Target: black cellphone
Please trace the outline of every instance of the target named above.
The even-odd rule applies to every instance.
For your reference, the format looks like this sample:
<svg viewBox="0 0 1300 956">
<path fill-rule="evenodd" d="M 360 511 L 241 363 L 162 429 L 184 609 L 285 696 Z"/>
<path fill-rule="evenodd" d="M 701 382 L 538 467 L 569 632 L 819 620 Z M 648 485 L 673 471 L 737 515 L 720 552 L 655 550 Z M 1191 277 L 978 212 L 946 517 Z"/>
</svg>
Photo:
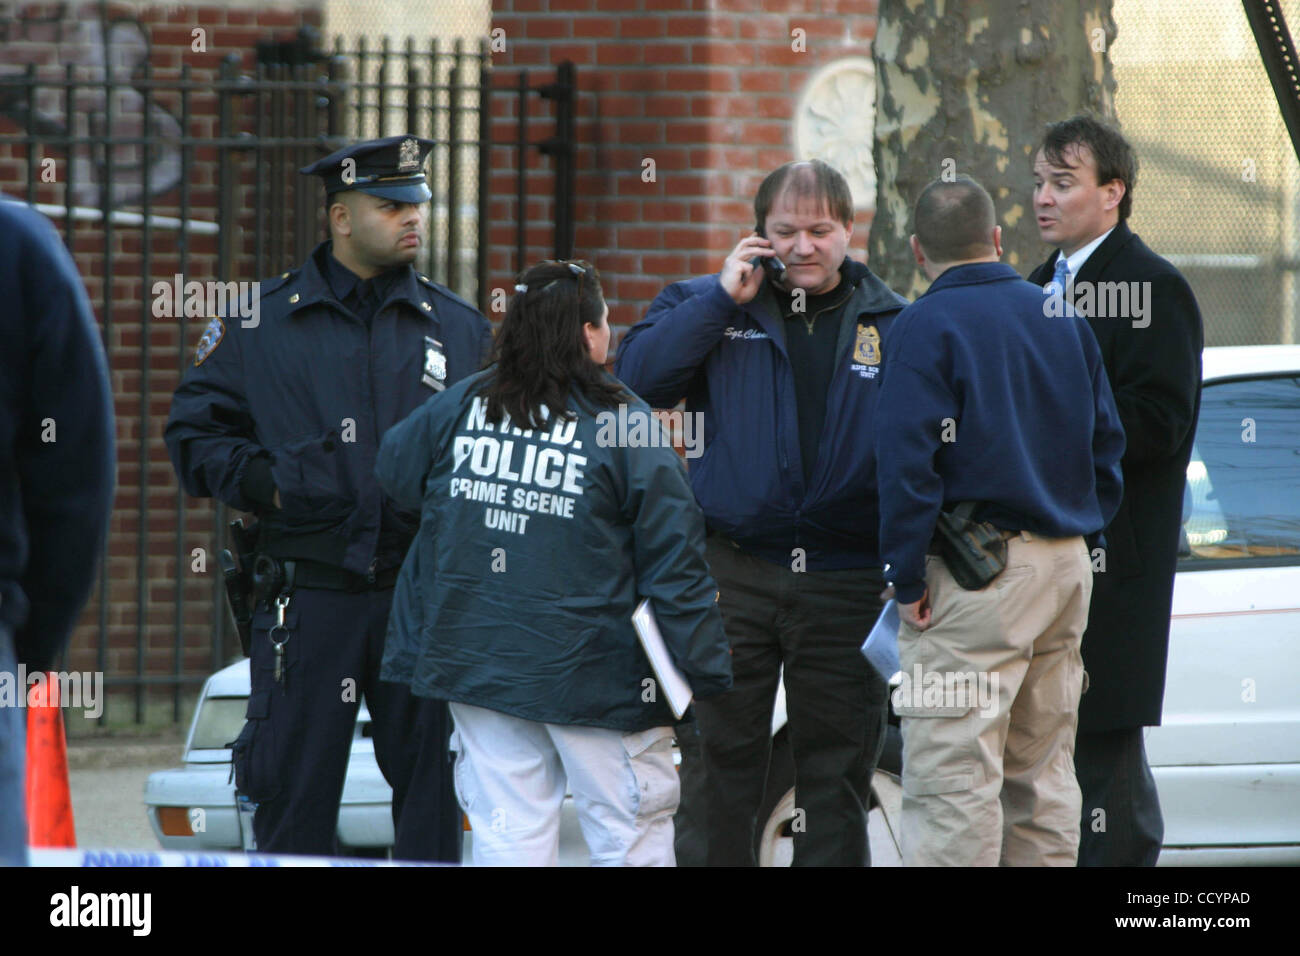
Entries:
<svg viewBox="0 0 1300 956">
<path fill-rule="evenodd" d="M 751 265 L 761 266 L 767 274 L 767 278 L 775 283 L 781 280 L 786 269 L 785 265 L 778 256 L 757 256 L 750 260 Z M 757 225 L 755 231 L 759 237 L 766 238 L 765 231 Z"/>
</svg>

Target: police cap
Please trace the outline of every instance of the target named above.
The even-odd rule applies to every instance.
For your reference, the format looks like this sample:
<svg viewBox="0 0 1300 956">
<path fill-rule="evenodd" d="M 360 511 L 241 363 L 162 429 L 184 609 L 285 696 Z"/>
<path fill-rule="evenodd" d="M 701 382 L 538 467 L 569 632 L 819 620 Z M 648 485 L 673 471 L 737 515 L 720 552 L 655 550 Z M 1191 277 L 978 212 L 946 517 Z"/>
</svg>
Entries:
<svg viewBox="0 0 1300 956">
<path fill-rule="evenodd" d="M 354 189 L 399 202 L 420 203 L 429 200 L 432 194 L 427 184 L 423 168 L 425 158 L 434 145 L 432 141 L 407 135 L 401 135 L 349 145 L 299 170 L 302 175 L 321 175 L 328 195 Z"/>
</svg>

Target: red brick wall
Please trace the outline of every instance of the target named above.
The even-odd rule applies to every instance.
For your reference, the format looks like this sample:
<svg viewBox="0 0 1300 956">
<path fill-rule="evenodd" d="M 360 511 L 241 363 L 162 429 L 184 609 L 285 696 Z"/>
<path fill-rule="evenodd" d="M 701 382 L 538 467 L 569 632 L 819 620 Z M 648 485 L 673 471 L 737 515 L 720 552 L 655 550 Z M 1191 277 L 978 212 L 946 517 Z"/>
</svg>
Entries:
<svg viewBox="0 0 1300 956">
<path fill-rule="evenodd" d="M 876 20 L 876 0 L 712 0 L 494 0 L 492 27 L 504 29 L 507 48 L 494 56 L 494 66 L 534 67 L 537 80 L 553 77 L 552 67 L 567 58 L 577 65 L 580 91 L 577 109 L 578 164 L 575 254 L 594 261 L 601 271 L 614 325 L 626 328 L 640 319 L 653 296 L 671 281 L 718 270 L 726 254 L 753 226 L 752 197 L 765 173 L 795 157 L 793 115 L 807 77 L 832 60 L 847 55 L 869 56 Z M 514 169 L 505 150 L 497 150 L 491 213 L 494 221 L 513 222 Z M 518 264 L 507 228 L 492 231 L 491 282 L 508 288 Z M 550 161 L 535 156 L 530 160 L 529 195 L 550 196 Z M 496 112 L 494 139 L 505 140 L 515 136 L 514 103 L 509 101 Z M 528 263 L 550 255 L 550 232 L 536 227 L 529 235 Z M 864 258 L 870 214 L 858 218 L 851 254 Z M 658 181 L 642 182 L 642 160 L 655 159 Z M 531 140 L 550 135 L 550 119 L 533 123 Z M 793 29 L 806 30 L 806 52 L 792 50 Z M 550 215 L 550 202 L 537 202 Z"/>
<path fill-rule="evenodd" d="M 74 221 L 69 244 L 100 323 L 108 327 L 107 341 L 117 423 L 118 487 L 108 546 L 107 677 L 135 674 L 136 656 L 142 434 L 147 454 L 145 672 L 158 678 L 171 673 L 177 661 L 174 601 L 178 579 L 183 581 L 186 606 L 180 667 L 185 674 L 201 676 L 211 671 L 210 629 L 212 581 L 220 572 L 212 550 L 213 510 L 211 502 L 185 498 L 184 560 L 179 572 L 176 558 L 178 487 L 161 435 L 181 366 L 190 360 L 205 319 L 149 318 L 150 397 L 146 418 L 143 407 L 142 314 L 151 307 L 153 281 L 170 281 L 182 268 L 180 233 L 155 226 L 149 246 L 148 280 L 144 282 L 144 235 L 139 225 L 116 224 L 111 241 L 102 220 Z M 107 53 L 126 57 L 134 70 L 146 56 L 158 79 L 175 80 L 186 65 L 199 87 L 191 94 L 186 135 L 202 139 L 218 135 L 217 97 L 210 87 L 222 59 L 234 51 L 251 70 L 257 41 L 291 39 L 299 26 L 321 26 L 320 10 L 304 2 L 298 10 L 282 3 L 274 10 L 251 7 L 99 4 L 8 4 L 0 21 L 0 71 L 8 75 L 34 63 L 41 78 L 63 79 L 66 63 L 100 64 Z M 26 199 L 30 182 L 35 182 L 34 201 L 61 206 L 68 203 L 70 168 L 58 143 L 31 157 L 22 143 L 0 141 L 0 191 Z M 214 147 L 197 145 L 192 153 L 189 219 L 214 223 L 217 219 L 217 153 Z M 73 637 L 67 661 L 70 670 L 97 669 L 99 583 Z M 76 123 L 100 123 L 107 109 L 93 89 L 82 89 L 68 111 L 60 95 L 46 104 L 62 127 L 86 135 L 91 129 Z M 185 278 L 203 281 L 217 276 L 217 236 L 189 233 Z M 140 135 L 141 99 L 115 103 L 115 135 Z M 152 215 L 181 217 L 180 188 L 153 198 Z M 178 92 L 158 94 L 154 104 L 178 122 L 184 109 Z M 207 550 L 207 573 L 191 572 L 189 553 L 196 546 Z M 121 146 L 114 162 L 129 171 L 140 147 Z M 0 115 L 0 137 L 25 134 L 15 120 Z M 41 158 L 55 158 L 55 182 L 41 182 Z M 194 28 L 205 30 L 206 53 L 192 50 Z M 117 207 L 128 214 L 139 210 L 138 198 L 125 198 Z M 78 191 L 70 205 L 98 205 Z M 67 238 L 64 219 L 56 216 L 56 227 Z M 158 684 L 156 696 L 170 695 L 170 688 Z M 111 279 L 105 286 L 111 250 Z M 119 183 L 131 177 L 120 171 Z"/>
<path fill-rule="evenodd" d="M 765 172 L 794 157 L 792 112 L 811 72 L 842 55 L 868 55 L 875 24 L 875 0 L 825 0 L 814 15 L 784 0 L 689 0 L 496 0 L 493 25 L 506 31 L 507 49 L 493 58 L 500 68 L 529 67 L 534 83 L 554 78 L 554 66 L 567 58 L 579 67 L 576 253 L 596 261 L 604 276 L 614 325 L 626 327 L 640 318 L 652 297 L 669 281 L 717 270 L 727 250 L 752 226 L 752 194 Z M 190 359 L 203 319 L 150 318 L 150 402 L 142 409 L 142 315 L 152 297 L 152 283 L 182 270 L 177 231 L 155 228 L 147 282 L 142 282 L 143 233 L 137 226 L 118 225 L 112 235 L 111 281 L 105 293 L 107 234 L 101 221 L 74 222 L 70 242 L 100 322 L 108 322 L 109 357 L 116 402 L 120 482 L 108 547 L 107 668 L 110 678 L 136 672 L 141 436 L 146 434 L 146 673 L 163 678 L 176 666 L 174 596 L 180 579 L 186 603 L 180 670 L 194 676 L 210 671 L 211 586 L 216 575 L 211 502 L 181 499 L 161 435 L 180 369 Z M 249 70 L 257 41 L 291 38 L 298 26 L 322 24 L 319 9 L 307 3 L 270 10 L 256 7 L 18 4 L 0 10 L 0 71 L 14 72 L 29 63 L 61 80 L 66 62 L 103 59 L 110 21 L 114 51 L 145 54 L 162 79 L 188 65 L 196 82 L 185 133 L 200 140 L 217 135 L 217 97 L 209 88 L 221 59 L 233 50 Z M 493 150 L 490 284 L 509 288 L 515 271 L 513 150 Z M 0 190 L 25 197 L 35 168 L 35 201 L 64 205 L 71 169 L 60 161 L 54 183 L 39 183 L 41 156 L 29 157 L 21 144 L 0 142 Z M 529 161 L 528 263 L 551 254 L 550 162 L 532 151 Z M 190 218 L 217 221 L 217 150 L 199 143 L 192 151 Z M 73 638 L 68 667 L 78 670 L 96 667 L 99 609 L 97 588 Z M 189 234 L 186 278 L 205 280 L 216 276 L 217 236 Z M 514 102 L 499 98 L 493 135 L 502 144 L 515 138 Z M 106 111 L 84 90 L 70 112 L 84 122 Z M 154 199 L 153 214 L 180 217 L 179 189 Z M 177 119 L 183 111 L 178 94 L 158 94 L 156 105 Z M 196 546 L 208 550 L 206 574 L 191 573 L 188 554 Z M 529 132 L 534 141 L 552 134 L 547 104 Z M 184 507 L 183 562 L 175 556 L 178 499 Z M 855 255 L 864 254 L 869 216 L 862 216 L 854 237 Z M 807 31 L 807 53 L 791 51 L 791 29 Z M 206 30 L 206 52 L 191 51 L 193 28 Z M 13 120 L 0 116 L 0 137 L 23 133 Z M 642 160 L 655 159 L 656 182 L 642 182 Z M 231 279 L 253 279 L 244 260 L 237 260 Z M 129 166 L 135 147 L 122 147 L 115 162 Z M 235 241 L 246 249 L 253 231 L 245 227 Z"/>
</svg>

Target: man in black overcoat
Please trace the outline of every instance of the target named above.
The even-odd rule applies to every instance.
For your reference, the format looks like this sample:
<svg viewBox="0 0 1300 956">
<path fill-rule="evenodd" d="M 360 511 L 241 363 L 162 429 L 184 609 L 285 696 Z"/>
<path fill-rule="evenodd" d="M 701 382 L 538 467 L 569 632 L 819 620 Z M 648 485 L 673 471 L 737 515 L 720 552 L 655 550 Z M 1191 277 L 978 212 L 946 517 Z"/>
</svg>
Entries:
<svg viewBox="0 0 1300 956">
<path fill-rule="evenodd" d="M 1046 287 L 1045 311 L 1074 308 L 1087 317 L 1098 340 L 1128 443 L 1122 462 L 1124 493 L 1119 511 L 1105 531 L 1105 548 L 1094 552 L 1094 589 L 1082 649 L 1086 675 L 1075 753 L 1076 770 L 1083 797 L 1079 866 L 1155 865 L 1162 844 L 1163 824 L 1156 789 L 1144 751 L 1143 728 L 1160 724 L 1176 561 L 1180 538 L 1185 480 L 1200 404 L 1202 321 L 1192 289 L 1174 266 L 1150 250 L 1127 226 L 1138 164 L 1131 146 L 1118 132 L 1089 117 L 1079 116 L 1049 126 L 1034 163 L 1034 208 L 1041 237 L 1057 249 L 1028 279 Z"/>
</svg>

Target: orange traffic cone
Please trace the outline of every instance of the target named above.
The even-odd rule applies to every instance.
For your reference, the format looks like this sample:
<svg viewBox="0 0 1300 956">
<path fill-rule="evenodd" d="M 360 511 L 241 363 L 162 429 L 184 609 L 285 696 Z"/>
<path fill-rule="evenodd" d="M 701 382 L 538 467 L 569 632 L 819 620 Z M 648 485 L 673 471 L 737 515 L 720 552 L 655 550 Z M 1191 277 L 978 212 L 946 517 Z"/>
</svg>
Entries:
<svg viewBox="0 0 1300 956">
<path fill-rule="evenodd" d="M 69 781 L 65 734 L 58 699 L 58 683 L 53 673 L 46 673 L 44 681 L 38 680 L 29 692 L 27 714 L 26 802 L 30 845 L 34 847 L 76 847 L 76 841 Z"/>
</svg>

